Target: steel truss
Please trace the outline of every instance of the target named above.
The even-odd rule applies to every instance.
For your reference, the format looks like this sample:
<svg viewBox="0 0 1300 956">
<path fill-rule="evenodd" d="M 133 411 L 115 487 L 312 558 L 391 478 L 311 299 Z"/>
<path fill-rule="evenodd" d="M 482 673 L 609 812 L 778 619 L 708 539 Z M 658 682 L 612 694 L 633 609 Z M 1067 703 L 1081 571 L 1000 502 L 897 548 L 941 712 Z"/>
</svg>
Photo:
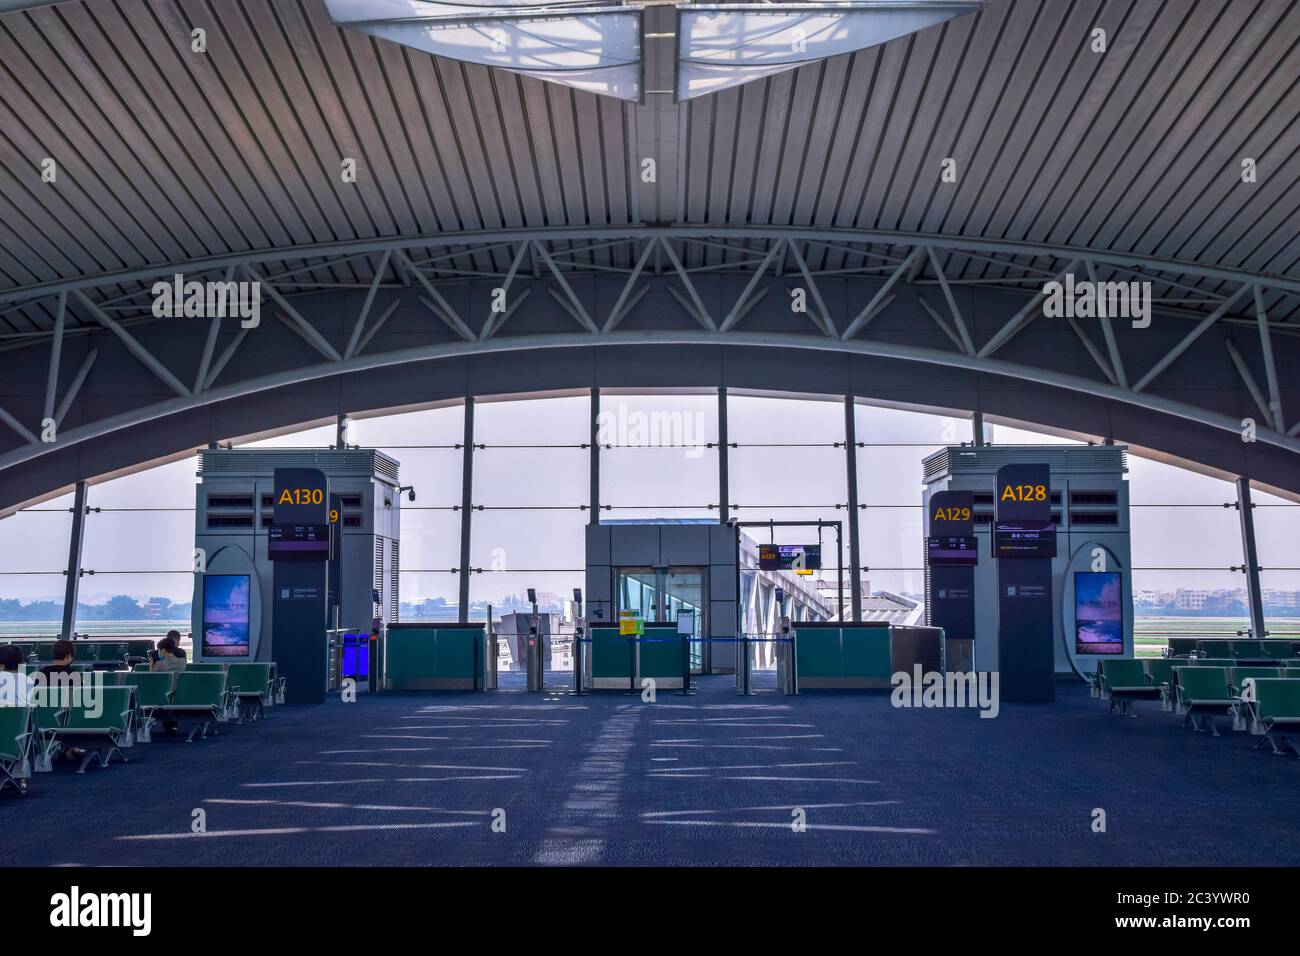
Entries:
<svg viewBox="0 0 1300 956">
<path fill-rule="evenodd" d="M 634 343 L 755 345 L 852 352 L 962 368 L 1095 395 L 1236 433 L 1241 418 L 1151 393 L 1152 385 L 1214 326 L 1239 328 L 1258 343 L 1259 381 L 1242 349 L 1225 336 L 1223 353 L 1260 416 L 1257 440 L 1300 453 L 1300 420 L 1288 427 L 1275 349 L 1297 333 L 1293 324 L 1275 319 L 1300 308 L 1300 280 L 1193 263 L 1062 246 L 891 232 L 684 225 L 481 232 L 314 245 L 208 258 L 0 291 L 0 319 L 33 328 L 0 337 L 0 371 L 7 362 L 47 366 L 40 422 L 0 407 L 0 418 L 22 441 L 0 455 L 0 470 L 30 461 L 54 450 L 196 407 L 338 374 L 480 352 Z M 1113 317 L 1100 317 L 1092 332 L 1078 319 L 1066 320 L 1096 373 L 1085 375 L 997 357 L 1000 350 L 1042 316 L 1043 285 L 1069 274 L 1096 282 L 1151 282 L 1155 313 L 1187 328 L 1158 359 L 1127 354 Z M 240 374 L 236 359 L 255 346 L 257 331 L 213 316 L 190 354 L 161 356 L 146 341 L 167 320 L 153 317 L 151 285 L 179 273 L 188 281 L 254 281 L 261 284 L 264 320 L 272 315 L 306 343 L 317 360 L 267 373 Z M 89 407 L 74 428 L 60 429 L 100 358 L 97 343 L 85 347 L 77 369 L 63 368 L 62 354 L 73 337 L 107 333 L 164 385 L 168 397 L 128 411 L 96 417 Z M 908 344 L 871 336 L 873 322 L 893 307 L 907 289 L 910 320 L 941 330 L 950 349 Z M 429 345 L 384 350 L 375 342 L 394 315 L 414 302 L 432 323 Z M 1001 290 L 1006 305 L 1004 318 L 983 336 L 955 289 Z M 346 336 L 330 338 L 312 318 L 326 291 L 358 299 Z M 572 329 L 539 334 L 515 316 L 551 303 L 572 321 Z M 676 309 L 643 310 L 635 331 L 624 324 L 652 290 L 664 293 Z M 764 300 L 767 312 L 788 320 L 778 331 L 748 329 L 746 320 Z M 802 288 L 806 311 L 792 312 L 775 286 Z M 616 291 L 599 310 L 587 287 L 597 279 Z M 853 302 L 831 308 L 826 289 L 833 284 Z M 53 420 L 56 439 L 41 435 Z"/>
</svg>

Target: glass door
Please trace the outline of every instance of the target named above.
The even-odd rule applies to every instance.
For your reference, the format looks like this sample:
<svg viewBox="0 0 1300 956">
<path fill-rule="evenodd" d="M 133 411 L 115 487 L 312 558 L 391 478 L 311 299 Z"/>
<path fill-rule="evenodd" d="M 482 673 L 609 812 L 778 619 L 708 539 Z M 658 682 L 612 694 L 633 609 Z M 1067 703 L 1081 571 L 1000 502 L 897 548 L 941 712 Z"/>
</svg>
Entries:
<svg viewBox="0 0 1300 956">
<path fill-rule="evenodd" d="M 690 655 L 692 673 L 702 673 L 705 667 L 706 648 L 701 639 L 706 635 L 706 582 L 704 569 L 677 568 L 617 568 L 616 573 L 617 612 L 632 611 L 640 614 L 644 621 L 676 623 L 678 610 L 692 610 L 694 619 Z"/>
<path fill-rule="evenodd" d="M 664 621 L 676 622 L 679 610 L 693 612 L 693 630 L 690 645 L 690 665 L 692 673 L 702 673 L 705 665 L 705 646 L 700 640 L 705 634 L 705 576 L 703 570 L 672 568 L 663 572 L 662 592 L 664 601 L 664 614 L 660 619 Z"/>
</svg>

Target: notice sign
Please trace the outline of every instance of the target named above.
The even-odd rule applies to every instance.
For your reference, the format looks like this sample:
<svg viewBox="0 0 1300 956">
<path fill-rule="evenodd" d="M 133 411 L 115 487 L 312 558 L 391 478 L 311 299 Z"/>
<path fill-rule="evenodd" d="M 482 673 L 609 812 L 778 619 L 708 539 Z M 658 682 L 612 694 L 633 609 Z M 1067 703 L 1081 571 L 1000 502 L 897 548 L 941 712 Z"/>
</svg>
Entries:
<svg viewBox="0 0 1300 956">
<path fill-rule="evenodd" d="M 997 558 L 1055 558 L 1057 553 L 1056 532 L 1055 524 L 1049 521 L 1044 526 L 1034 527 L 1023 524 L 1005 524 L 1000 522 L 995 526 L 993 550 Z"/>
</svg>

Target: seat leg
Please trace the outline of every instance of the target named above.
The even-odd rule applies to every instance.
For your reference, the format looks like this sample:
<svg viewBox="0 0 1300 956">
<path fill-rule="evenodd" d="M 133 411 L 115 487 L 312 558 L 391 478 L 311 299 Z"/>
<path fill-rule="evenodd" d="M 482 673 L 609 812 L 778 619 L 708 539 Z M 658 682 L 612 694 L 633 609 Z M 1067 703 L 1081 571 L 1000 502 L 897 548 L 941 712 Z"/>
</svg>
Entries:
<svg viewBox="0 0 1300 956">
<path fill-rule="evenodd" d="M 98 759 L 101 767 L 106 767 L 107 765 L 98 749 L 87 749 L 87 750 L 76 772 L 77 773 L 84 773 L 89 765 Z"/>
</svg>

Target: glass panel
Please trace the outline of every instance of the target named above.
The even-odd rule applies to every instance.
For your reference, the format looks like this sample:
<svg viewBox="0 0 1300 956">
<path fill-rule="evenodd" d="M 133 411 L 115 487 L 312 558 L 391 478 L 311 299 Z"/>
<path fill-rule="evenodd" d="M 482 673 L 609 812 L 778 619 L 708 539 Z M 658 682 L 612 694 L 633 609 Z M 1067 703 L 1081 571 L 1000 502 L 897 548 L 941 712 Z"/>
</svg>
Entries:
<svg viewBox="0 0 1300 956">
<path fill-rule="evenodd" d="M 1265 617 L 1265 627 L 1269 637 L 1300 640 L 1300 571 L 1291 570 L 1264 570 L 1260 575 Z"/>
<path fill-rule="evenodd" d="M 859 442 L 875 445 L 911 445 L 936 446 L 958 445 L 973 440 L 972 424 L 969 417 L 964 418 L 874 406 L 858 402 L 855 406 L 855 421 L 856 437 Z"/>
<path fill-rule="evenodd" d="M 1056 436 L 999 424 L 989 424 L 990 436 L 990 443 L 997 445 L 1078 445 L 1087 443 L 1074 439 Z"/>
<path fill-rule="evenodd" d="M 60 635 L 66 576 L 57 573 L 0 573 L 0 641 L 18 637 L 44 636 L 51 637 Z M 7 519 L 0 523 L 1 528 L 13 519 Z"/>
<path fill-rule="evenodd" d="M 888 446 L 871 445 L 859 449 L 857 462 L 859 502 L 871 505 L 920 505 L 922 500 L 923 480 L 922 462 L 926 457 L 944 446 L 936 445 Z"/>
<path fill-rule="evenodd" d="M 192 572 L 194 563 L 195 519 L 193 510 L 164 511 L 149 509 L 93 512 L 86 516 L 82 563 L 83 568 L 101 574 L 107 572 L 173 571 Z"/>
<path fill-rule="evenodd" d="M 1243 574 L 1224 570 L 1188 570 L 1166 571 L 1135 569 L 1133 576 L 1135 645 L 1139 656 L 1159 655 L 1170 637 L 1193 637 L 1220 638 L 1235 637 L 1249 628 L 1249 618 Z"/>
<path fill-rule="evenodd" d="M 169 509 L 188 510 L 192 515 L 196 502 L 198 456 L 190 456 L 178 461 L 146 469 L 133 474 L 90 485 L 87 491 L 87 504 L 93 507 L 108 509 L 143 509 L 154 511 Z M 94 461 L 83 461 L 88 471 L 94 468 Z"/>
<path fill-rule="evenodd" d="M 903 507 L 868 507 L 860 514 L 859 531 L 862 553 L 863 576 L 875 577 L 878 571 L 922 570 L 924 566 L 923 510 L 919 505 Z"/>
<path fill-rule="evenodd" d="M 1200 568 L 1224 569 L 1243 564 L 1239 515 L 1238 510 L 1212 506 L 1178 505 L 1172 506 L 1147 505 L 1130 508 L 1132 561 L 1134 568 L 1157 569 Z"/>
<path fill-rule="evenodd" d="M 1221 506 L 1226 502 L 1237 501 L 1236 490 L 1232 482 L 1202 475 L 1182 468 L 1130 454 L 1128 458 L 1130 497 L 1130 505 L 1149 504 L 1192 504 Z"/>
<path fill-rule="evenodd" d="M 590 396 L 583 395 L 532 399 L 515 399 L 498 401 L 480 400 L 475 403 L 474 420 L 475 442 L 492 446 L 572 446 L 585 445 L 589 440 Z"/>
<path fill-rule="evenodd" d="M 407 571 L 403 569 L 399 575 L 400 602 L 399 607 L 399 620 L 404 622 L 415 621 L 454 621 L 458 620 L 459 575 L 451 572 Z"/>
<path fill-rule="evenodd" d="M 411 447 L 452 446 L 463 441 L 464 404 L 457 403 L 449 406 L 377 417 L 351 420 L 349 429 L 348 442 L 364 448 L 399 449 Z"/>
<path fill-rule="evenodd" d="M 0 572 L 60 573 L 67 568 L 72 521 L 71 507 L 72 496 L 64 496 L 0 520 Z M 61 586 L 58 591 L 61 598 L 63 590 Z"/>
<path fill-rule="evenodd" d="M 638 613 L 643 620 L 650 621 L 656 620 L 658 604 L 657 574 L 652 570 L 635 570 L 619 569 L 617 576 L 617 611 L 632 611 Z"/>
<path fill-rule="evenodd" d="M 704 597 L 704 576 L 702 571 L 673 570 L 665 573 L 664 588 L 665 605 L 663 620 L 676 623 L 679 611 L 693 611 L 693 623 L 692 636 L 697 639 L 706 635 L 706 603 Z M 690 645 L 690 665 L 693 671 L 701 671 L 703 663 L 703 644 L 693 639 Z"/>
<path fill-rule="evenodd" d="M 460 565 L 460 512 L 408 504 L 401 509 L 400 563 L 402 571 L 448 571 Z"/>
<path fill-rule="evenodd" d="M 575 510 L 545 510 L 507 509 L 476 511 L 473 516 L 471 539 L 471 566 L 486 571 L 502 572 L 525 571 L 575 571 L 581 575 L 585 570 L 585 544 L 586 512 Z"/>
<path fill-rule="evenodd" d="M 75 629 L 77 633 L 97 637 L 122 636 L 161 637 L 173 628 L 188 636 L 191 628 L 191 606 L 194 588 L 193 570 L 162 574 L 98 573 L 81 579 Z"/>
</svg>

